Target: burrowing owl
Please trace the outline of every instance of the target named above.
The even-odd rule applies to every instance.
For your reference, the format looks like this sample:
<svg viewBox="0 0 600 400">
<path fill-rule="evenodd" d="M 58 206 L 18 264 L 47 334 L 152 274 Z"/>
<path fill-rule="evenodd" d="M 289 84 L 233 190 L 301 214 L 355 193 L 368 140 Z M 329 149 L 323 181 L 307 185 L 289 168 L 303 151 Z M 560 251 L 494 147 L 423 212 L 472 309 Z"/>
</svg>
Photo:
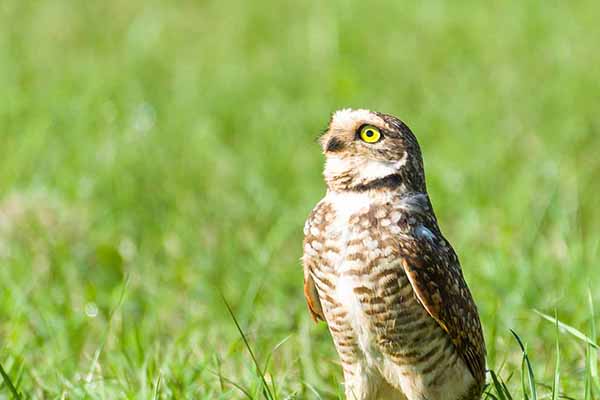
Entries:
<svg viewBox="0 0 600 400">
<path fill-rule="evenodd" d="M 387 399 L 428 400 L 471 400 L 480 398 L 485 379 L 485 346 L 477 309 L 463 276 L 457 255 L 440 231 L 426 188 L 421 152 L 415 136 L 403 122 L 393 116 L 364 110 L 345 109 L 335 113 L 320 141 L 326 158 L 324 173 L 328 193 L 316 206 L 306 222 L 303 259 L 305 295 L 313 317 L 327 322 L 343 367 L 346 397 L 353 400 Z"/>
</svg>

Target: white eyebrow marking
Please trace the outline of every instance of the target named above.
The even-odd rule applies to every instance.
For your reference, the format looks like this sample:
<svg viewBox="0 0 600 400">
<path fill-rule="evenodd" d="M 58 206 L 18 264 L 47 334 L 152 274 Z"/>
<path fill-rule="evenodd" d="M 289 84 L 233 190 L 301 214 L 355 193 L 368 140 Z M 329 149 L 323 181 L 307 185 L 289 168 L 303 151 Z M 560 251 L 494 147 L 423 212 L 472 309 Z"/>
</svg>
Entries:
<svg viewBox="0 0 600 400">
<path fill-rule="evenodd" d="M 358 128 L 358 123 L 363 123 L 383 126 L 385 123 L 381 118 L 371 111 L 364 109 L 353 109 L 347 108 L 336 111 L 333 115 L 330 128 L 334 130 L 348 131 L 352 131 Z"/>
</svg>

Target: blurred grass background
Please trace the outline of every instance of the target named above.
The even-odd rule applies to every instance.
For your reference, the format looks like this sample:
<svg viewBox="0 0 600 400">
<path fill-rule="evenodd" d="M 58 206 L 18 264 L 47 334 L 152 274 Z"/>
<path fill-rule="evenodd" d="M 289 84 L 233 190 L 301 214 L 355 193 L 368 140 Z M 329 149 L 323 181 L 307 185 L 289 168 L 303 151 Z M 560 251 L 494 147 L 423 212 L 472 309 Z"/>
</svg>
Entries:
<svg viewBox="0 0 600 400">
<path fill-rule="evenodd" d="M 303 301 L 300 258 L 303 220 L 325 191 L 321 178 L 322 158 L 313 138 L 324 128 L 332 111 L 342 107 L 363 107 L 398 115 L 416 132 L 424 152 L 429 190 L 442 227 L 461 257 L 464 272 L 479 306 L 488 344 L 490 366 L 516 387 L 521 354 L 508 329 L 513 328 L 527 343 L 542 395 L 553 379 L 554 327 L 532 312 L 540 309 L 587 333 L 590 320 L 588 289 L 599 308 L 600 180 L 600 51 L 599 3 L 595 2 L 400 2 L 258 2 L 109 0 L 102 2 L 2 0 L 0 12 L 0 361 L 21 391 L 32 398 L 244 398 L 233 382 L 258 398 L 260 381 L 220 296 L 223 291 L 262 364 L 271 355 L 267 374 L 280 398 L 338 398 L 342 375 L 325 325 L 313 326 Z M 561 335 L 561 390 L 576 399 L 583 393 L 585 345 L 568 335 Z M 0 398 L 10 397 L 6 384 L 1 385 Z"/>
</svg>

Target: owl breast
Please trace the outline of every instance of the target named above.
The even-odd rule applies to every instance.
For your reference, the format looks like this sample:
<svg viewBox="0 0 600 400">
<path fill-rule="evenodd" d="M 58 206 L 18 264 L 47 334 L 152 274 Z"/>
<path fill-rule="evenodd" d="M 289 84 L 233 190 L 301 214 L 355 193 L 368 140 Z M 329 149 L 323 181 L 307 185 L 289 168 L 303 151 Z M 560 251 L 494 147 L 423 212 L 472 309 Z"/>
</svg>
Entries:
<svg viewBox="0 0 600 400">
<path fill-rule="evenodd" d="M 434 235 L 430 230 L 421 226 L 411 215 L 410 205 L 404 204 L 391 196 L 375 199 L 363 193 L 329 194 L 314 211 L 306 226 L 305 257 L 312 257 L 311 271 L 328 325 L 341 360 L 346 378 L 353 375 L 377 373 L 393 386 L 401 389 L 405 394 L 432 395 L 431 390 L 461 391 L 470 384 L 468 374 L 464 374 L 465 366 L 446 333 L 421 305 L 415 295 L 401 263 L 395 238 L 407 234 Z"/>
</svg>

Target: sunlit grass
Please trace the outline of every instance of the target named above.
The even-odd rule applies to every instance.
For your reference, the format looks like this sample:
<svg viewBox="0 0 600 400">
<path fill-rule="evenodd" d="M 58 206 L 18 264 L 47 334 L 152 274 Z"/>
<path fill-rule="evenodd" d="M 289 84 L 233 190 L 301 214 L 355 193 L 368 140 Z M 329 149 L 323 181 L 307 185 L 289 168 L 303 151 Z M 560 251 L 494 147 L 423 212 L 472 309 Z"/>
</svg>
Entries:
<svg viewBox="0 0 600 400">
<path fill-rule="evenodd" d="M 266 384 L 276 399 L 342 399 L 341 370 L 325 325 L 311 322 L 302 295 L 301 245 L 303 220 L 323 194 L 322 159 L 314 139 L 325 126 L 331 112 L 342 107 L 365 107 L 398 115 L 416 132 L 424 152 L 429 191 L 442 228 L 456 249 L 481 314 L 488 350 L 490 397 L 519 399 L 536 394 L 538 398 L 599 398 L 595 306 L 599 305 L 600 213 L 597 200 L 600 183 L 598 96 L 600 92 L 598 4 L 591 2 L 564 3 L 378 2 L 125 2 L 9 1 L 0 2 L 0 362 L 6 374 L 0 383 L 0 398 L 15 397 L 10 385 L 25 398 L 261 398 Z M 223 302 L 222 292 L 247 340 L 243 341 Z M 530 362 L 523 365 L 523 352 L 510 330 L 521 338 Z M 246 350 L 251 347 L 263 378 Z"/>
</svg>

